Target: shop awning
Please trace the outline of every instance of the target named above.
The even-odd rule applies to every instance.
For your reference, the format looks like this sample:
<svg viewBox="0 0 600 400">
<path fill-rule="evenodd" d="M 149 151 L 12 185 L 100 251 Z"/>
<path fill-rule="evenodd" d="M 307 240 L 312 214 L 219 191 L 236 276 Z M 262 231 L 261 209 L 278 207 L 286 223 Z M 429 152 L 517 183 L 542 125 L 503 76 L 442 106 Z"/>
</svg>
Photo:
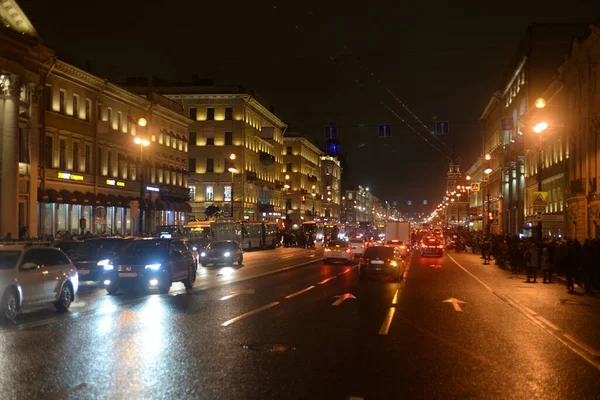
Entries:
<svg viewBox="0 0 600 400">
<path fill-rule="evenodd" d="M 97 204 L 105 206 L 108 205 L 109 201 L 107 195 L 100 193 L 96 195 L 97 203 Z"/>
<path fill-rule="evenodd" d="M 49 197 L 47 193 L 40 188 L 38 188 L 38 201 L 41 202 L 47 202 L 49 201 Z"/>
<path fill-rule="evenodd" d="M 147 200 L 148 211 L 149 210 L 156 210 L 156 206 L 154 201 L 150 200 Z"/>
<path fill-rule="evenodd" d="M 108 200 L 108 205 L 111 206 L 117 206 L 118 200 L 117 196 L 112 194 L 107 196 Z"/>
<path fill-rule="evenodd" d="M 48 196 L 49 202 L 56 203 L 64 201 L 60 193 L 53 189 L 48 189 L 46 192 Z"/>
<path fill-rule="evenodd" d="M 124 207 L 128 206 L 129 202 L 128 200 L 125 196 L 119 195 L 117 197 L 117 205 L 123 207 Z"/>
<path fill-rule="evenodd" d="M 182 203 L 183 205 L 183 211 L 187 213 L 191 213 L 192 212 L 192 208 L 190 204 L 188 203 Z"/>
<path fill-rule="evenodd" d="M 97 196 L 90 192 L 87 192 L 85 196 L 88 201 L 90 205 L 99 205 L 100 203 L 99 198 L 98 200 Z"/>
<path fill-rule="evenodd" d="M 76 199 L 78 204 L 84 205 L 88 205 L 90 204 L 89 200 L 86 196 L 86 195 L 79 191 L 75 191 L 74 193 L 73 191 L 73 195 Z"/>
<path fill-rule="evenodd" d="M 170 211 L 174 211 L 174 207 L 172 202 L 168 201 L 165 201 L 166 207 L 167 210 Z"/>
<path fill-rule="evenodd" d="M 62 190 L 60 193 L 63 199 L 63 202 L 66 203 L 76 203 L 77 201 L 77 200 L 73 194 L 73 193 L 67 190 Z"/>
<path fill-rule="evenodd" d="M 156 210 L 161 211 L 167 210 L 166 209 L 166 205 L 164 201 L 160 199 L 156 199 L 155 203 L 156 205 Z"/>
</svg>

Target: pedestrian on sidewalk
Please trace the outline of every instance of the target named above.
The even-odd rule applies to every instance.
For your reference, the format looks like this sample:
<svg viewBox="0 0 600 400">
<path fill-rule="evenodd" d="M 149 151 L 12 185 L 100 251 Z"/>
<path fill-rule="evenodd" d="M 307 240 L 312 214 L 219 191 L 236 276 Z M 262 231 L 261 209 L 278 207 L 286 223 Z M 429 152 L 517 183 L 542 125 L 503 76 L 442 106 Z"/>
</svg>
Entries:
<svg viewBox="0 0 600 400">
<path fill-rule="evenodd" d="M 482 256 L 484 260 L 483 266 L 484 265 L 489 265 L 491 244 L 490 244 L 489 240 L 485 240 L 481 245 L 482 252 Z"/>
<path fill-rule="evenodd" d="M 552 283 L 552 262 L 550 258 L 550 250 L 547 243 L 542 250 L 542 263 L 541 267 L 543 275 L 543 283 Z"/>
<path fill-rule="evenodd" d="M 584 245 L 582 246 L 581 269 L 581 280 L 584 286 L 586 293 L 592 293 L 592 281 L 591 283 L 593 267 L 594 250 L 591 243 L 589 239 L 585 239 Z"/>
<path fill-rule="evenodd" d="M 530 283 L 530 279 L 533 279 L 533 283 L 537 283 L 537 270 L 539 266 L 539 259 L 538 257 L 539 251 L 536 243 L 531 243 L 525 254 L 525 258 L 527 266 L 526 270 L 527 278 L 527 282 Z"/>
<path fill-rule="evenodd" d="M 567 283 L 568 292 L 573 294 L 574 290 L 574 286 L 573 277 L 576 275 L 577 271 L 578 260 L 576 256 L 577 252 L 575 242 L 569 239 L 566 245 L 567 255 L 566 262 L 563 267 L 564 272 Z"/>
</svg>

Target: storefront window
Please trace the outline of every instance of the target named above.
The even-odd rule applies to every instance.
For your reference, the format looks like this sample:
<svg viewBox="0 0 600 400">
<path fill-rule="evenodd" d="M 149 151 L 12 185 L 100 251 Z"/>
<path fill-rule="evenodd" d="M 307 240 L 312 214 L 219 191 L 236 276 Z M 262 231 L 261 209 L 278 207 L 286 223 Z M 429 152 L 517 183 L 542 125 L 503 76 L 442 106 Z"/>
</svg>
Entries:
<svg viewBox="0 0 600 400">
<path fill-rule="evenodd" d="M 70 207 L 69 205 L 70 217 L 70 231 L 71 233 L 76 235 L 80 233 L 79 222 L 81 211 L 82 206 L 78 205 L 71 205 Z"/>
<path fill-rule="evenodd" d="M 232 187 L 230 185 L 226 185 L 225 187 L 224 185 L 224 201 L 231 201 L 231 191 Z"/>
<path fill-rule="evenodd" d="M 68 233 L 68 205 L 66 204 L 58 204 L 57 211 L 57 234 L 63 234 Z"/>
<path fill-rule="evenodd" d="M 167 211 L 167 225 L 174 225 L 174 212 L 172 211 Z"/>
<path fill-rule="evenodd" d="M 54 234 L 54 227 L 55 207 L 55 203 L 42 203 L 43 221 L 43 229 L 42 234 L 48 236 Z"/>
<path fill-rule="evenodd" d="M 92 206 L 83 206 L 83 211 L 82 216 L 86 221 L 86 227 L 84 231 L 84 233 L 89 231 L 91 230 L 92 222 Z"/>
<path fill-rule="evenodd" d="M 115 230 L 114 234 L 122 234 L 123 232 L 123 210 L 125 210 L 121 207 L 116 207 L 115 210 Z"/>
<path fill-rule="evenodd" d="M 130 208 L 126 208 L 125 211 L 125 234 L 127 235 L 131 235 L 132 230 L 131 227 L 131 210 Z"/>
<path fill-rule="evenodd" d="M 115 224 L 114 226 L 115 212 L 115 207 L 110 206 L 112 207 L 107 207 L 106 218 L 106 233 L 110 235 L 114 234 Z"/>
</svg>

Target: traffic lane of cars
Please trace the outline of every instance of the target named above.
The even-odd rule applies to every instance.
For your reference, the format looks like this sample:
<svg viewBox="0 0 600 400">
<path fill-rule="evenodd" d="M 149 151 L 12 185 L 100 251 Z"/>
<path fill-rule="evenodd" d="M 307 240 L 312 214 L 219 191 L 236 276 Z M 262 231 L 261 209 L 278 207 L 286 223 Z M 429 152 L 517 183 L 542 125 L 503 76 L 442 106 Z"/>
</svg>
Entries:
<svg viewBox="0 0 600 400">
<path fill-rule="evenodd" d="M 103 284 L 99 285 L 95 282 L 81 282 L 77 296 L 71 305 L 70 313 L 62 314 L 57 314 L 53 307 L 39 306 L 26 311 L 18 316 L 15 323 L 6 323 L 2 328 L 11 329 L 24 327 L 37 324 L 51 323 L 61 319 L 88 313 L 103 312 L 116 309 L 121 305 L 142 302 L 148 300 L 146 294 L 153 296 L 158 294 L 157 290 L 144 291 L 136 290 L 132 287 L 121 291 L 115 296 L 108 296 Z M 246 258 L 242 267 L 219 266 L 215 267 L 197 267 L 197 279 L 192 292 L 219 285 L 223 285 L 253 276 L 268 273 L 278 269 L 285 268 L 320 258 L 322 250 L 308 250 L 297 248 L 279 248 L 274 250 L 245 253 Z M 174 295 L 184 294 L 189 292 L 182 283 L 174 283 L 169 294 Z"/>
</svg>

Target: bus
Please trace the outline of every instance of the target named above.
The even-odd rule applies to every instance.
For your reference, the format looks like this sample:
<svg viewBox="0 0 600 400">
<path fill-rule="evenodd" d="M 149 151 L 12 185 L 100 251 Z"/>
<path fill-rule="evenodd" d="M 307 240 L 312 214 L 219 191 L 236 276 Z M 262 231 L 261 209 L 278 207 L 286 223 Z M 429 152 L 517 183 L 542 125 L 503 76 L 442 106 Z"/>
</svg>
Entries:
<svg viewBox="0 0 600 400">
<path fill-rule="evenodd" d="M 243 250 L 249 250 L 265 248 L 276 248 L 279 241 L 279 231 L 276 223 L 223 221 L 211 222 L 211 232 L 212 240 L 218 241 L 229 240 L 235 241 L 241 246 Z"/>
</svg>

